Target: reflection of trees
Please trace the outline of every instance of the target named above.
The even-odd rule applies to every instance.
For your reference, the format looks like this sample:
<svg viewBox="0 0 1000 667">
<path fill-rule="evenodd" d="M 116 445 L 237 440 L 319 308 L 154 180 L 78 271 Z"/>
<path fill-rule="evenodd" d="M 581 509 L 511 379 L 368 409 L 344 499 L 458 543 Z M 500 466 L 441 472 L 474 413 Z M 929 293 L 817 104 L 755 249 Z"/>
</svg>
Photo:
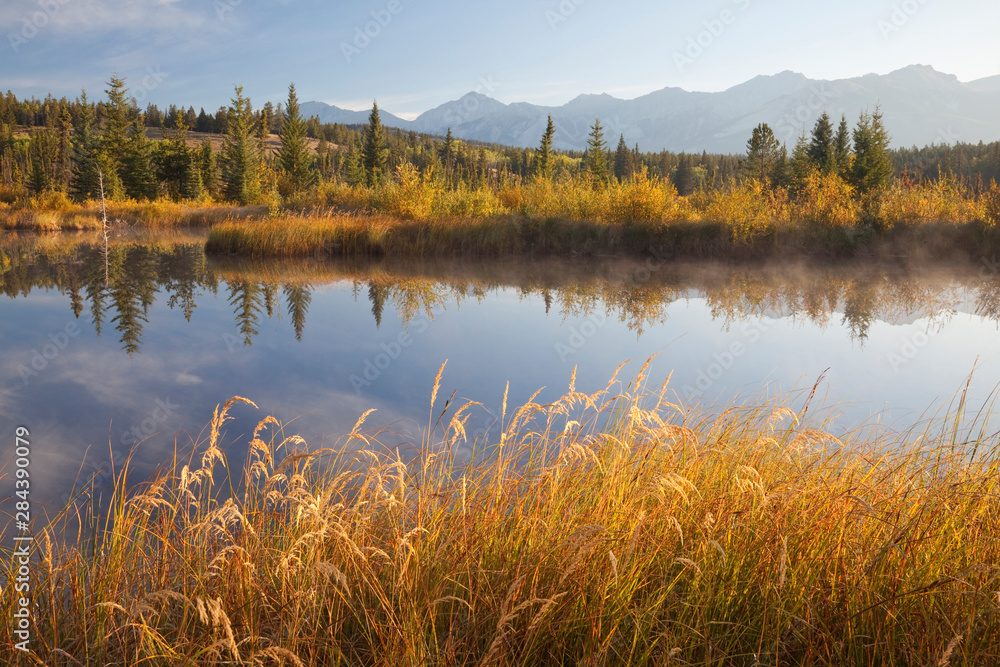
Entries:
<svg viewBox="0 0 1000 667">
<path fill-rule="evenodd" d="M 140 347 L 143 325 L 148 321 L 146 316 L 148 311 L 147 292 L 144 285 L 156 271 L 150 260 L 149 254 L 139 249 L 129 249 L 118 246 L 109 250 L 108 267 L 109 292 L 117 313 L 112 319 L 121 335 L 120 340 L 125 351 L 130 355 L 134 354 Z"/>
<path fill-rule="evenodd" d="M 386 292 L 386 288 L 374 282 L 369 282 L 368 287 L 368 297 L 371 303 L 371 311 L 375 319 L 377 329 L 381 326 L 382 314 L 384 309 Z"/>
<path fill-rule="evenodd" d="M 164 291 L 170 294 L 167 302 L 170 309 L 180 306 L 186 320 L 190 321 L 194 310 L 196 306 L 195 299 L 198 288 L 204 284 L 207 276 L 205 256 L 198 247 L 191 246 L 176 246 L 161 258 L 161 264 L 164 270 L 166 280 L 163 285 Z"/>
<path fill-rule="evenodd" d="M 305 318 L 312 299 L 312 295 L 311 286 L 307 284 L 291 284 L 284 286 L 283 290 L 286 300 L 286 304 L 291 317 L 297 340 L 301 341 L 305 323 Z"/>
<path fill-rule="evenodd" d="M 229 303 L 233 306 L 239 331 L 243 334 L 245 346 L 252 346 L 252 337 L 258 334 L 257 326 L 263 303 L 263 290 L 260 284 L 253 281 L 235 280 L 229 282 Z"/>
<path fill-rule="evenodd" d="M 403 325 L 468 301 L 479 302 L 504 290 L 523 300 L 539 299 L 548 314 L 563 318 L 580 318 L 599 313 L 619 320 L 638 334 L 668 318 L 668 305 L 682 298 L 703 298 L 713 318 L 725 328 L 751 317 L 791 317 L 825 327 L 838 320 L 854 339 L 864 343 L 876 320 L 896 321 L 928 316 L 943 325 L 963 299 L 980 316 L 1000 322 L 1000 275 L 980 276 L 974 266 L 963 273 L 950 268 L 944 279 L 924 269 L 917 274 L 870 264 L 812 267 L 806 270 L 771 265 L 762 267 L 666 264 L 644 274 L 628 263 L 587 264 L 572 273 L 539 262 L 507 270 L 504 265 L 476 262 L 474 266 L 428 265 L 405 266 L 274 262 L 218 267 L 218 260 L 207 261 L 200 243 L 124 243 L 110 246 L 106 285 L 103 245 L 79 243 L 66 249 L 44 236 L 25 242 L 0 239 L 0 293 L 13 297 L 39 289 L 58 289 L 66 294 L 75 317 L 88 310 L 97 335 L 112 321 L 128 354 L 139 351 L 148 313 L 161 287 L 169 309 L 179 309 L 190 322 L 201 294 L 216 294 L 224 281 L 236 323 L 246 345 L 251 345 L 264 318 L 281 317 L 283 300 L 296 338 L 301 341 L 316 284 L 347 279 L 354 287 L 356 299 L 367 297 L 376 326 L 381 326 L 385 308 L 392 305 Z"/>
</svg>

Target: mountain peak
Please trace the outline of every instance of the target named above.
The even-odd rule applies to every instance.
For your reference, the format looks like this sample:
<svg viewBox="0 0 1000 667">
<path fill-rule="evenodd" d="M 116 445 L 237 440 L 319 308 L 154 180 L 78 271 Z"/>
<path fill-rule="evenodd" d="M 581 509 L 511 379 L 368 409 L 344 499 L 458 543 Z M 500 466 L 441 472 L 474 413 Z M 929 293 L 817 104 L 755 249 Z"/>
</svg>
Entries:
<svg viewBox="0 0 1000 667">
<path fill-rule="evenodd" d="M 1000 107 L 1000 75 L 962 84 L 955 75 L 939 72 L 929 65 L 915 64 L 884 74 L 872 74 L 848 79 L 814 80 L 792 70 L 763 74 L 721 92 L 693 92 L 670 86 L 627 101 L 608 94 L 582 94 L 560 107 L 519 102 L 504 104 L 476 90 L 423 113 L 414 121 L 393 120 L 383 111 L 384 124 L 443 136 L 450 127 L 456 137 L 523 147 L 537 146 L 548 113 L 557 124 L 556 142 L 560 148 L 585 149 L 588 129 L 598 116 L 609 138 L 623 133 L 627 143 L 648 151 L 662 150 L 695 152 L 742 153 L 748 136 L 759 123 L 768 123 L 780 140 L 792 145 L 802 130 L 812 127 L 821 112 L 852 117 L 878 103 L 882 109 L 895 145 L 928 145 L 939 141 L 942 128 L 968 142 L 1000 140 L 995 111 Z M 303 115 L 323 111 L 328 117 L 320 119 L 359 123 L 367 122 L 367 112 L 334 112 L 334 108 L 302 105 Z"/>
</svg>

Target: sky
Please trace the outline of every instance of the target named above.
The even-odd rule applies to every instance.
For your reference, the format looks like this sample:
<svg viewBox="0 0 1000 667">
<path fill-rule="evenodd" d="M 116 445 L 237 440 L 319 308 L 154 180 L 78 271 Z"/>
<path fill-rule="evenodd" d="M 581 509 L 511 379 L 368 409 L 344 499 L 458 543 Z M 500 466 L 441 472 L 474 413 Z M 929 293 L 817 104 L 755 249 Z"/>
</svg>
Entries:
<svg viewBox="0 0 1000 667">
<path fill-rule="evenodd" d="M 121 74 L 141 106 L 178 104 L 213 111 L 231 101 L 235 85 L 242 85 L 256 107 L 285 100 L 289 83 L 295 83 L 299 101 L 317 100 L 349 109 L 367 110 L 376 99 L 380 107 L 407 119 L 474 90 L 503 102 L 561 105 L 581 94 L 607 93 L 627 100 L 669 86 L 700 91 L 720 91 L 757 76 L 792 70 L 815 79 L 837 79 L 891 71 L 920 63 L 967 81 L 1000 74 L 1000 4 L 993 0 L 723 0 L 561 0 L 488 2 L 481 0 L 365 0 L 354 2 L 307 0 L 3 0 L 0 4 L 0 90 L 12 90 L 18 97 L 77 96 L 84 87 L 91 99 L 102 99 L 111 73 Z"/>
</svg>

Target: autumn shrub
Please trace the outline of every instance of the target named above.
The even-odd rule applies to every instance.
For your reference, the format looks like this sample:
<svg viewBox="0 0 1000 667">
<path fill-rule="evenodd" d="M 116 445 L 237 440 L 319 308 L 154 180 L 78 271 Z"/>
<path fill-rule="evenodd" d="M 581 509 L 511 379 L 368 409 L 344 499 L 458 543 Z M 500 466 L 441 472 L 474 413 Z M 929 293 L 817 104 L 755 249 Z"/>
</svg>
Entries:
<svg viewBox="0 0 1000 667">
<path fill-rule="evenodd" d="M 732 183 L 713 193 L 705 208 L 703 216 L 706 220 L 730 225 L 733 242 L 748 243 L 772 233 L 778 223 L 788 219 L 787 198 L 783 191 L 771 191 L 761 182 L 754 179 L 738 184 Z"/>
<path fill-rule="evenodd" d="M 994 182 L 990 190 L 982 197 L 983 205 L 983 213 L 984 221 L 993 226 L 1000 225 L 1000 187 Z"/>
<path fill-rule="evenodd" d="M 372 200 L 377 210 L 409 219 L 428 219 L 431 214 L 436 194 L 440 191 L 440 187 L 432 182 L 429 175 L 421 175 L 415 166 L 409 163 L 405 163 L 396 167 L 394 178 L 389 182 L 376 188 Z"/>
<path fill-rule="evenodd" d="M 677 196 L 676 188 L 667 180 L 651 178 L 645 168 L 628 179 L 610 186 L 609 221 L 618 223 L 637 222 L 660 222 L 666 219 L 675 207 Z"/>
<path fill-rule="evenodd" d="M 495 191 L 491 188 L 485 187 L 471 188 L 465 185 L 460 185 L 453 190 L 441 190 L 437 192 L 433 202 L 432 215 L 436 217 L 470 217 L 474 218 L 499 216 L 505 214 L 505 209 Z"/>
<path fill-rule="evenodd" d="M 807 178 L 803 187 L 795 200 L 795 221 L 809 222 L 832 228 L 843 228 L 855 225 L 859 219 L 859 205 L 854 196 L 854 189 L 836 173 L 824 174 L 814 171 Z"/>
</svg>

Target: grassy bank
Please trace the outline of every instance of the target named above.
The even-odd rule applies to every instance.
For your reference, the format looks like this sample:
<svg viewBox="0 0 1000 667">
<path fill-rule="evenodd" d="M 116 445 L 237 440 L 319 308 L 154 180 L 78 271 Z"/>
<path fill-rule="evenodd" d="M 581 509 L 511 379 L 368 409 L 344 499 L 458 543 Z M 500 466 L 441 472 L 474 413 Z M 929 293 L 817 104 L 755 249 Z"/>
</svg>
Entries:
<svg viewBox="0 0 1000 667">
<path fill-rule="evenodd" d="M 532 180 L 513 184 L 447 187 L 403 165 L 392 178 L 374 187 L 327 182 L 266 206 L 242 207 L 206 201 L 110 201 L 108 217 L 141 227 L 212 226 L 208 252 L 260 257 L 325 255 L 360 256 L 400 255 L 423 256 L 448 255 L 497 256 L 563 254 L 661 253 L 692 258 L 721 258 L 768 255 L 880 256 L 926 252 L 941 258 L 950 255 L 990 255 L 1000 251 L 1000 191 L 995 187 L 977 195 L 945 179 L 917 185 L 896 180 L 885 190 L 859 195 L 837 175 L 812 174 L 797 191 L 746 180 L 680 197 L 670 181 L 641 172 L 624 181 L 597 185 L 581 175 L 560 180 Z M 16 204 L 0 202 L 0 228 L 45 231 L 99 228 L 100 207 L 98 202 L 73 203 L 60 193 L 47 193 Z"/>
<path fill-rule="evenodd" d="M 976 259 L 996 255 L 1000 248 L 1000 234 L 996 227 L 976 221 L 958 224 L 931 222 L 882 230 L 869 227 L 830 228 L 811 224 L 776 223 L 748 237 L 736 235 L 733 224 L 711 220 L 644 221 L 625 223 L 608 223 L 560 218 L 533 218 L 516 215 L 481 218 L 414 220 L 385 215 L 324 211 L 305 214 L 288 214 L 260 220 L 230 220 L 211 227 L 206 247 L 207 254 L 255 257 L 454 257 L 458 256 L 493 257 L 573 255 L 595 256 L 618 255 L 653 255 L 661 259 L 717 259 L 827 257 L 895 258 L 901 256 L 927 260 Z"/>
<path fill-rule="evenodd" d="M 923 251 L 943 256 L 996 252 L 1000 238 L 996 231 L 1000 216 L 1000 190 L 974 198 L 945 182 L 916 186 L 899 183 L 882 192 L 859 198 L 839 177 L 814 175 L 794 197 L 785 189 L 770 190 L 754 181 L 679 197 L 671 182 L 641 173 L 624 182 L 597 187 L 580 177 L 560 182 L 540 181 L 500 188 L 446 190 L 403 169 L 395 181 L 375 188 L 325 184 L 297 202 L 306 213 L 289 213 L 262 220 L 229 221 L 213 227 L 207 247 L 208 252 L 258 256 L 344 255 L 349 256 L 408 255 L 475 255 L 648 253 L 652 251 L 693 258 L 795 254 L 837 256 L 864 254 L 875 256 Z"/>
<path fill-rule="evenodd" d="M 167 200 L 145 201 L 107 201 L 107 214 L 109 221 L 142 228 L 164 228 L 184 226 L 208 226 L 228 220 L 267 216 L 267 208 L 263 206 L 253 207 L 240 207 L 222 203 L 206 202 L 175 202 Z M 23 230 L 40 232 L 101 230 L 101 201 L 74 202 L 61 193 L 48 193 L 30 199 L 21 204 L 15 205 L 0 202 L 0 230 Z"/>
<path fill-rule="evenodd" d="M 896 439 L 854 436 L 840 440 L 781 406 L 739 407 L 704 415 L 664 403 L 662 395 L 633 389 L 622 394 L 569 392 L 556 403 L 507 409 L 489 447 L 480 442 L 471 464 L 462 463 L 463 422 L 477 405 L 451 410 L 431 396 L 431 419 L 418 456 L 403 460 L 358 423 L 336 452 L 307 452 L 301 440 L 279 441 L 275 420 L 263 419 L 254 435 L 249 461 L 235 466 L 219 451 L 219 432 L 236 398 L 218 410 L 209 435 L 197 450 L 128 498 L 121 491 L 109 510 L 114 528 L 93 538 L 61 534 L 39 536 L 39 562 L 32 566 L 35 609 L 31 664 L 541 665 L 592 664 L 982 665 L 1000 661 L 1000 502 L 1000 463 L 995 438 L 965 438 L 959 434 L 983 432 L 953 416 Z M 7 586 L 0 611 L 12 619 L 14 596 Z M 0 654 L 15 661 L 7 622 Z"/>
</svg>

